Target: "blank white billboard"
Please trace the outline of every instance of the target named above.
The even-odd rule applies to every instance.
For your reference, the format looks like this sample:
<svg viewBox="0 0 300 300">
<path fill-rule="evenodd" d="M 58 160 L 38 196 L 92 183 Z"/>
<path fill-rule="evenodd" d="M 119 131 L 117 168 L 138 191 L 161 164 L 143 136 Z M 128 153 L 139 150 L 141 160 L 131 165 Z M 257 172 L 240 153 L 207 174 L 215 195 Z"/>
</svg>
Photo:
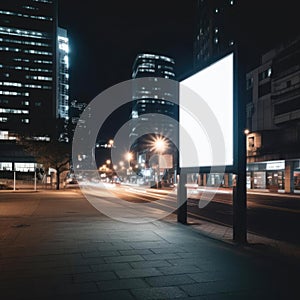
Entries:
<svg viewBox="0 0 300 300">
<path fill-rule="evenodd" d="M 179 146 L 180 151 L 179 160 L 179 164 L 181 168 L 205 167 L 216 166 L 228 166 L 233 165 L 233 108 L 234 88 L 233 90 L 234 63 L 233 52 L 218 61 L 194 74 L 180 82 L 179 107 L 179 122 L 180 126 L 179 133 Z"/>
</svg>

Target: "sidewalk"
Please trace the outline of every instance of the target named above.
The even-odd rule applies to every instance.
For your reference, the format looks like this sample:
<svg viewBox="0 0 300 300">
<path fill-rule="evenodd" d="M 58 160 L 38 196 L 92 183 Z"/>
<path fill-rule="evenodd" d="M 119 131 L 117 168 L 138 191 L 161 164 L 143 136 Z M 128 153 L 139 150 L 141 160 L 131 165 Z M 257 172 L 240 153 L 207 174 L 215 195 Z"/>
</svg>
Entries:
<svg viewBox="0 0 300 300">
<path fill-rule="evenodd" d="M 249 251 L 262 253 L 266 252 L 275 257 L 281 257 L 287 259 L 300 258 L 300 248 L 290 243 L 269 238 L 256 234 L 247 232 L 247 240 L 248 244 L 243 247 Z M 225 242 L 226 243 L 233 244 L 233 231 L 231 227 L 208 220 L 202 219 L 200 220 L 189 217 L 189 227 L 210 238 Z M 147 190 L 152 193 L 165 194 L 175 193 L 173 188 L 155 189 L 150 189 Z M 247 193 L 259 194 L 263 195 L 265 194 L 278 196 L 278 193 L 271 193 L 268 191 L 248 191 Z M 44 189 L 40 189 L 36 191 L 32 190 L 21 189 L 12 192 L 17 193 L 34 193 L 38 191 L 48 191 Z M 299 194 L 292 195 L 286 194 L 280 194 L 280 196 L 300 198 Z M 218 188 L 225 193 L 229 193 L 233 192 L 226 188 Z M 168 218 L 169 221 L 176 222 L 176 216 L 174 215 Z M 75 188 L 70 187 L 71 190 L 76 190 L 80 193 L 79 186 Z M 138 185 L 128 185 L 137 188 L 142 188 Z M 4 193 L 8 190 L 0 190 L 0 193 Z M 207 188 L 211 190 L 214 191 L 214 188 Z M 203 190 L 200 187 L 199 190 Z"/>
<path fill-rule="evenodd" d="M 0 293 L 2 299 L 73 299 L 208 299 L 297 299 L 299 295 L 298 288 L 299 260 L 294 260 L 293 264 L 255 253 L 212 239 L 187 226 L 176 223 L 172 215 L 164 220 L 143 224 L 121 223 L 108 218 L 94 209 L 80 193 L 72 191 L 41 191 L 34 193 L 0 193 Z"/>
<path fill-rule="evenodd" d="M 258 253 L 248 252 L 233 245 L 209 238 L 188 226 L 177 223 L 173 214 L 163 220 L 142 224 L 121 223 L 102 215 L 77 191 L 39 191 L 35 193 L 0 192 L 0 287 L 1 299 L 9 300 L 20 299 L 70 299 L 74 300 L 83 299 L 207 299 L 297 299 L 299 295 L 298 289 L 299 261 L 285 262 Z"/>
</svg>

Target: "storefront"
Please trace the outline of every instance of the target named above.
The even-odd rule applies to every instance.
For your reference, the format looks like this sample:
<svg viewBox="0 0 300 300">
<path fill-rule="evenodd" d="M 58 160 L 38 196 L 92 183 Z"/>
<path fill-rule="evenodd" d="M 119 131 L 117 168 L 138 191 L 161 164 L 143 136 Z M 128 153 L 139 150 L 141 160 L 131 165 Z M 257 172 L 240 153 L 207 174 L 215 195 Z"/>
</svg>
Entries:
<svg viewBox="0 0 300 300">
<path fill-rule="evenodd" d="M 296 193 L 300 193 L 300 168 L 299 168 L 295 170 L 294 173 L 294 189 Z"/>
<path fill-rule="evenodd" d="M 285 185 L 284 186 L 285 176 L 285 160 L 279 160 L 277 161 L 269 161 L 265 162 L 253 163 L 247 165 L 247 189 L 266 189 L 274 191 L 284 191 Z"/>
</svg>

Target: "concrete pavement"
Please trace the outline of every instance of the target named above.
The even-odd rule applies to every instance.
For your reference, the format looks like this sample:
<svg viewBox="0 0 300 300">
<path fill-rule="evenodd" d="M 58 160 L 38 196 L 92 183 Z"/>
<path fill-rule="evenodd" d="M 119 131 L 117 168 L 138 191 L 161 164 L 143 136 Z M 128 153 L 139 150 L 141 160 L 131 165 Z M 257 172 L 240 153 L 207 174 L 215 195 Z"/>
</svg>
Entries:
<svg viewBox="0 0 300 300">
<path fill-rule="evenodd" d="M 299 295 L 298 283 L 299 269 L 299 260 L 295 258 L 291 261 L 275 259 L 259 253 L 248 252 L 233 245 L 212 239 L 187 226 L 176 223 L 172 215 L 164 220 L 143 224 L 133 224 L 117 222 L 101 214 L 77 191 L 45 191 L 17 193 L 8 191 L 0 193 L 0 299 L 159 299 L 298 299 Z"/>
</svg>

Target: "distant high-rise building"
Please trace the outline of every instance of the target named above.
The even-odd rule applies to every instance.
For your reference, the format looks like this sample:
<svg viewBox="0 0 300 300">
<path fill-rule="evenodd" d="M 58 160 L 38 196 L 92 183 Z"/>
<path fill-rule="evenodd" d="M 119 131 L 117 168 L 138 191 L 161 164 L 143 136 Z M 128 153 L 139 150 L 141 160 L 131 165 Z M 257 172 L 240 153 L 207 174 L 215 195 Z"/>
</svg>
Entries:
<svg viewBox="0 0 300 300">
<path fill-rule="evenodd" d="M 57 84 L 57 99 L 56 103 L 57 105 L 56 113 L 56 117 L 60 119 L 61 125 L 59 129 L 59 140 L 67 142 L 69 141 L 68 131 L 69 113 L 69 40 L 67 36 L 67 32 L 65 29 L 58 27 L 57 46 L 57 74 L 56 78 Z"/>
<path fill-rule="evenodd" d="M 196 29 L 194 41 L 194 66 L 197 67 L 210 61 L 234 45 L 235 41 L 234 30 L 235 23 L 233 18 L 235 13 L 234 9 L 237 5 L 235 0 L 217 0 L 213 1 L 209 0 L 198 0 L 197 3 Z"/>
<path fill-rule="evenodd" d="M 57 100 L 57 118 L 62 118 L 66 120 L 69 118 L 68 112 L 69 110 L 69 53 L 69 40 L 67 36 L 67 32 L 65 29 L 58 27 L 58 46 L 57 65 L 58 63 L 57 70 L 57 93 L 58 91 Z"/>
<path fill-rule="evenodd" d="M 77 100 L 73 100 L 70 104 L 69 115 L 69 133 L 70 137 L 72 137 L 74 133 L 76 127 L 80 118 L 80 116 L 83 112 L 87 105 L 85 102 L 78 102 Z"/>
<path fill-rule="evenodd" d="M 132 119 L 136 119 L 143 114 L 151 114 L 155 113 L 160 114 L 164 114 L 177 119 L 177 106 L 169 100 L 174 100 L 176 96 L 176 91 L 170 90 L 170 87 L 166 88 L 162 88 L 158 78 L 162 78 L 175 79 L 174 69 L 175 65 L 174 59 L 166 56 L 145 53 L 137 55 L 133 65 L 132 79 L 147 77 L 149 78 L 141 84 L 138 82 L 134 83 L 133 90 L 133 97 Z M 137 126 L 144 126 L 148 120 L 145 118 L 138 120 Z M 138 135 L 138 127 L 133 128 L 132 135 L 133 137 Z M 158 134 L 159 127 L 155 128 L 155 124 L 151 124 L 154 131 Z"/>
<path fill-rule="evenodd" d="M 56 138 L 57 118 L 67 119 L 67 75 L 67 60 L 66 56 L 68 44 L 65 30 L 58 30 L 57 9 L 57 0 L 10 0 L 0 2 L 0 138 L 1 148 L 6 149 L 0 153 L 0 170 L 17 171 L 28 170 L 33 171 L 36 166 L 35 160 L 16 143 L 17 136 L 28 136 L 35 140 L 50 141 L 51 138 Z"/>
<path fill-rule="evenodd" d="M 57 19 L 57 4 L 55 0 L 33 0 L 23 1 L 12 0 L 8 1 L 1 1 L 0 6 L 0 130 L 2 133 L 0 137 L 7 139 L 12 138 L 16 135 L 22 134 L 38 136 L 44 136 L 51 133 L 56 115 L 56 71 Z"/>
<path fill-rule="evenodd" d="M 132 98 L 133 102 L 131 118 L 132 118 L 132 127 L 130 137 L 131 150 L 135 153 L 138 163 L 144 164 L 149 167 L 149 157 L 151 150 L 149 152 L 149 143 L 153 138 L 158 137 L 169 139 L 174 142 L 175 136 L 177 137 L 177 128 L 174 128 L 174 123 L 167 120 L 163 115 L 178 121 L 178 106 L 176 105 L 178 98 L 178 90 L 176 84 L 163 82 L 162 78 L 171 79 L 175 80 L 175 63 L 174 59 L 163 55 L 147 53 L 137 55 L 133 65 L 132 78 L 137 79 L 146 77 L 143 81 L 137 80 L 133 82 L 133 89 Z M 177 150 L 170 145 L 169 149 L 165 152 L 173 153 Z"/>
</svg>

